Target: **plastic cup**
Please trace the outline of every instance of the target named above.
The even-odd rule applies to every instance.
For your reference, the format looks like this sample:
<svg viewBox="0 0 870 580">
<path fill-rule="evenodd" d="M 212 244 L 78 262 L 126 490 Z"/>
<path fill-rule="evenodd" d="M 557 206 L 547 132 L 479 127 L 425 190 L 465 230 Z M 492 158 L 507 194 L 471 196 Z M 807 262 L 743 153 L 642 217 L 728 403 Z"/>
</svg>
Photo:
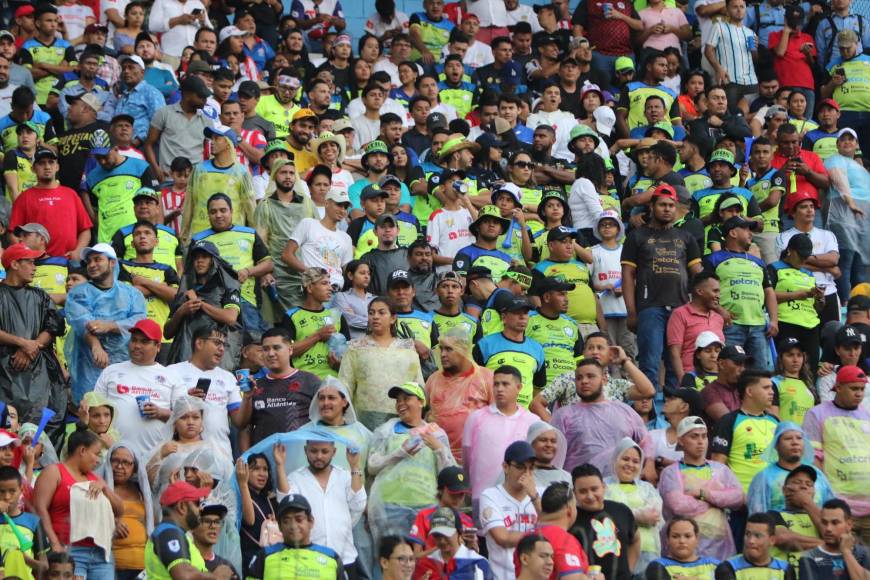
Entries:
<svg viewBox="0 0 870 580">
<path fill-rule="evenodd" d="M 145 405 L 151 402 L 150 395 L 140 395 L 136 396 L 136 400 L 139 410 L 141 417 L 146 418 L 145 409 Z"/>
</svg>

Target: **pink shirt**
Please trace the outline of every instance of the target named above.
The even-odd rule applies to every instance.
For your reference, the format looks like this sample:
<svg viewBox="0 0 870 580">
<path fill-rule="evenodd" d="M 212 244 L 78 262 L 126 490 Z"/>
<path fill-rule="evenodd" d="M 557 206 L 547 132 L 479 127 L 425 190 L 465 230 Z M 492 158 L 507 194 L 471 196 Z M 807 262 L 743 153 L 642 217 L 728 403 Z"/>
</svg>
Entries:
<svg viewBox="0 0 870 580">
<path fill-rule="evenodd" d="M 519 440 L 525 441 L 529 426 L 540 420 L 537 416 L 520 406 L 512 416 L 507 416 L 498 411 L 496 404 L 479 409 L 470 414 L 465 423 L 462 439 L 464 466 L 469 476 L 473 500 L 477 499 L 484 490 L 494 485 L 501 471 L 506 448 L 512 443 Z"/>
<path fill-rule="evenodd" d="M 642 21 L 645 29 L 649 29 L 662 22 L 668 27 L 678 27 L 688 25 L 685 15 L 679 8 L 670 8 L 666 7 L 660 11 L 650 8 L 645 8 L 638 13 Z M 643 44 L 644 48 L 653 48 L 661 51 L 668 47 L 673 46 L 680 48 L 681 42 L 679 38 L 673 33 L 665 34 L 651 34 Z"/>
<path fill-rule="evenodd" d="M 684 371 L 688 372 L 693 370 L 693 358 L 697 336 L 704 331 L 714 332 L 724 343 L 724 318 L 715 311 L 711 311 L 706 315 L 697 310 L 691 302 L 672 310 L 667 327 L 667 345 L 681 345 L 681 358 Z"/>
</svg>

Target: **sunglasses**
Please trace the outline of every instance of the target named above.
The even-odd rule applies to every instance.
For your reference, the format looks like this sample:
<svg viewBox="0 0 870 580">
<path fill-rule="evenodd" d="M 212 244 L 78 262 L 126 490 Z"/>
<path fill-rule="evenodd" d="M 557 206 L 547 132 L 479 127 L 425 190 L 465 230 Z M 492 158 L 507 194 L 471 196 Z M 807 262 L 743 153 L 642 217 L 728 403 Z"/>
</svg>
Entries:
<svg viewBox="0 0 870 580">
<path fill-rule="evenodd" d="M 512 280 L 522 287 L 523 290 L 528 290 L 531 286 L 532 281 L 532 277 L 526 274 L 520 272 L 508 271 L 503 276 Z"/>
<path fill-rule="evenodd" d="M 530 169 L 534 168 L 534 164 L 532 162 L 518 161 L 513 163 L 513 166 L 518 167 L 524 169 Z"/>
</svg>

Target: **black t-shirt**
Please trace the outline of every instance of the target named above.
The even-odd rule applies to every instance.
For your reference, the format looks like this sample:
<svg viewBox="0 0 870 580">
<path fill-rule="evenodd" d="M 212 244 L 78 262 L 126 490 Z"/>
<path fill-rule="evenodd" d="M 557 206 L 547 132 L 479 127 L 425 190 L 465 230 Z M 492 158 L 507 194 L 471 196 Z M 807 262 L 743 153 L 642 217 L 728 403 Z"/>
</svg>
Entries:
<svg viewBox="0 0 870 580">
<path fill-rule="evenodd" d="M 78 191 L 80 188 L 86 163 L 93 147 L 93 134 L 98 130 L 109 131 L 108 123 L 101 121 L 97 121 L 86 126 L 76 129 L 72 127 L 57 138 L 57 145 L 60 168 L 58 174 L 60 184 Z M 150 182 L 143 181 L 143 185 L 150 185 Z"/>
<path fill-rule="evenodd" d="M 276 433 L 293 432 L 309 421 L 309 406 L 321 381 L 315 374 L 297 370 L 288 377 L 275 378 L 268 375 L 257 381 L 257 386 L 252 390 L 251 443 L 254 444 Z"/>
<path fill-rule="evenodd" d="M 275 139 L 275 128 L 273 123 L 264 119 L 264 118 L 259 115 L 255 115 L 252 117 L 246 117 L 242 123 L 242 128 L 248 130 L 258 130 L 263 134 L 267 142 L 269 142 Z"/>
<path fill-rule="evenodd" d="M 621 258 L 622 263 L 634 266 L 636 282 L 635 300 L 637 312 L 649 307 L 661 306 L 675 308 L 688 302 L 688 268 L 701 260 L 701 253 L 694 235 L 688 231 L 679 228 L 655 229 L 647 225 L 630 230 L 623 247 Z"/>
<path fill-rule="evenodd" d="M 845 566 L 842 554 L 830 554 L 821 547 L 817 547 L 804 553 L 799 562 L 799 577 L 807 579 L 819 579 L 858 580 L 851 578 Z M 853 553 L 856 559 L 865 571 L 870 570 L 870 549 L 860 544 L 853 547 Z"/>
<path fill-rule="evenodd" d="M 579 510 L 574 524 L 569 531 L 577 538 L 587 555 L 590 565 L 600 566 L 603 574 L 609 580 L 630 580 L 632 575 L 628 560 L 629 548 L 637 532 L 637 526 L 631 510 L 624 504 L 608 500 L 604 500 L 604 509 L 598 512 L 590 512 Z"/>
<path fill-rule="evenodd" d="M 230 561 L 214 553 L 212 560 L 205 560 L 206 569 L 210 572 L 214 572 L 219 566 L 224 565 L 230 568 L 232 572 L 231 580 L 239 580 L 240 576 Z"/>
<path fill-rule="evenodd" d="M 835 337 L 838 330 L 844 325 L 838 321 L 830 321 L 823 326 L 821 332 L 822 354 L 822 361 L 834 364 L 841 364 L 835 350 Z M 870 325 L 862 323 L 856 323 L 850 325 L 858 331 L 862 338 L 862 351 L 859 365 L 866 369 L 867 361 L 870 356 Z"/>
<path fill-rule="evenodd" d="M 175 562 L 182 561 L 190 562 L 191 556 L 190 551 L 190 547 L 187 536 L 182 528 L 175 524 L 163 522 L 152 534 L 151 537 L 154 552 L 162 564 L 167 568 Z"/>
<path fill-rule="evenodd" d="M 401 140 L 403 145 L 412 149 L 416 152 L 418 156 L 424 154 L 422 153 L 431 147 L 431 135 L 425 135 L 419 132 L 417 128 L 414 127 L 404 133 Z"/>
</svg>

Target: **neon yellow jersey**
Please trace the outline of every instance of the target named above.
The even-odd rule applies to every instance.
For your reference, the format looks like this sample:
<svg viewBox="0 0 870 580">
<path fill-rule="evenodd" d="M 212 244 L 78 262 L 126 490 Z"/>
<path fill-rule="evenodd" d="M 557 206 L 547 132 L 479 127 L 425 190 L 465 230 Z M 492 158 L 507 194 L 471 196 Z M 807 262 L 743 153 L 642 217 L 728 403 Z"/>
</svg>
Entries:
<svg viewBox="0 0 870 580">
<path fill-rule="evenodd" d="M 552 383 L 553 379 L 568 372 L 573 372 L 576 366 L 575 358 L 582 353 L 582 341 L 579 329 L 576 322 L 567 315 L 561 315 L 555 319 L 551 319 L 536 311 L 529 318 L 526 335 L 537 342 L 543 347 L 545 359 L 546 381 L 548 385 Z"/>
<path fill-rule="evenodd" d="M 790 532 L 806 537 L 815 538 L 820 538 L 820 537 L 809 515 L 805 513 L 786 511 L 779 511 L 778 514 L 782 519 Z M 797 575 L 801 551 L 794 551 L 788 552 L 784 551 L 778 547 L 773 546 L 769 552 L 772 557 L 787 561 Z"/>
<path fill-rule="evenodd" d="M 3 174 L 15 174 L 17 178 L 18 188 L 19 194 L 27 189 L 36 185 L 37 181 L 32 165 L 32 160 L 23 152 L 16 147 L 6 155 L 3 160 Z M 7 199 L 11 202 L 12 200 L 11 192 L 7 188 L 6 195 Z"/>
<path fill-rule="evenodd" d="M 145 548 L 145 565 L 146 577 L 150 580 L 172 580 L 171 571 L 175 566 L 184 563 L 191 564 L 198 572 L 207 572 L 205 561 L 190 536 L 174 523 L 163 522 L 157 526 L 150 535 Z"/>
<path fill-rule="evenodd" d="M 67 293 L 65 285 L 68 272 L 69 261 L 63 257 L 46 257 L 36 261 L 36 270 L 34 278 L 31 285 L 41 289 L 49 294 L 60 294 L 64 295 Z"/>
<path fill-rule="evenodd" d="M 342 564 L 335 552 L 329 548 L 314 544 L 299 548 L 292 548 L 282 543 L 270 546 L 262 550 L 255 556 L 250 565 L 247 578 L 270 580 L 302 579 L 309 580 L 334 580 L 342 575 Z"/>
<path fill-rule="evenodd" d="M 645 127 L 648 123 L 644 115 L 645 101 L 652 96 L 658 96 L 664 100 L 666 119 L 672 121 L 680 118 L 679 109 L 676 105 L 677 95 L 669 88 L 662 85 L 656 86 L 648 85 L 640 81 L 635 81 L 627 84 L 623 90 L 625 94 L 620 100 L 618 108 L 627 110 L 627 121 L 629 131 L 638 127 Z"/>
<path fill-rule="evenodd" d="M 777 376 L 774 380 L 779 396 L 779 401 L 780 417 L 782 421 L 791 421 L 801 426 L 805 415 L 815 404 L 813 393 L 802 380 L 795 378 Z"/>
<path fill-rule="evenodd" d="M 256 113 L 274 125 L 276 138 L 283 139 L 290 133 L 290 126 L 292 117 L 300 108 L 296 103 L 290 103 L 288 107 L 278 101 L 274 95 L 264 95 L 259 100 L 256 107 Z"/>
<path fill-rule="evenodd" d="M 412 14 L 409 20 L 410 28 L 417 27 L 422 41 L 431 54 L 437 59 L 440 58 L 443 48 L 447 45 L 451 31 L 456 27 L 444 14 L 438 22 L 430 19 L 425 12 L 417 12 Z M 413 47 L 410 60 L 417 61 L 421 59 L 421 53 Z"/>
<path fill-rule="evenodd" d="M 829 72 L 833 73 L 834 68 L 843 67 L 847 81 L 844 85 L 835 88 L 832 96 L 844 111 L 870 112 L 870 56 L 859 54 L 857 56 L 830 68 Z"/>
<path fill-rule="evenodd" d="M 725 415 L 716 426 L 715 434 L 711 444 L 712 454 L 720 453 L 726 455 L 728 467 L 732 470 L 746 493 L 753 477 L 768 465 L 761 456 L 772 440 L 779 420 L 768 412 L 757 416 L 746 414 L 740 409 Z"/>
<path fill-rule="evenodd" d="M 293 341 L 302 341 L 317 333 L 321 328 L 331 325 L 348 340 L 350 339 L 349 328 L 345 319 L 338 310 L 330 309 L 323 309 L 319 311 L 313 311 L 298 307 L 294 307 L 286 312 L 282 324 Z M 328 376 L 337 376 L 337 371 L 329 365 L 329 348 L 327 342 L 319 341 L 303 353 L 292 357 L 292 367 L 314 374 L 322 379 Z"/>
<path fill-rule="evenodd" d="M 756 201 L 760 204 L 766 200 L 772 191 L 779 190 L 785 193 L 785 189 L 782 177 L 777 175 L 778 170 L 771 168 L 763 175 L 757 178 L 750 179 L 746 184 Z M 762 212 L 762 216 L 764 225 L 763 229 L 763 233 L 780 233 L 779 204 L 778 204 Z"/>
<path fill-rule="evenodd" d="M 61 65 L 65 60 L 69 64 L 74 64 L 76 60 L 74 49 L 70 43 L 63 39 L 55 39 L 50 45 L 46 45 L 35 38 L 30 38 L 23 43 L 19 54 L 22 64 L 31 70 L 34 64 L 45 64 L 53 66 Z M 49 93 L 58 80 L 55 75 L 49 74 L 35 81 L 36 95 L 36 102 L 40 105 L 46 104 Z"/>
<path fill-rule="evenodd" d="M 216 166 L 212 160 L 208 160 L 194 166 L 189 182 L 185 206 L 191 205 L 192 213 L 189 217 L 187 208 L 183 217 L 191 222 L 183 226 L 185 232 L 192 233 L 200 232 L 210 227 L 207 209 L 207 201 L 213 194 L 218 192 L 226 194 L 232 202 L 233 214 L 233 224 L 241 226 L 252 224 L 254 211 L 254 193 L 251 175 L 243 166 L 237 163 L 225 168 Z"/>
<path fill-rule="evenodd" d="M 588 267 L 584 263 L 573 259 L 567 262 L 556 262 L 548 259 L 540 262 L 534 268 L 546 276 L 559 278 L 566 282 L 575 284 L 575 289 L 568 292 L 569 300 L 568 315 L 580 324 L 597 324 L 597 315 L 596 298 L 590 286 L 590 275 Z"/>
<path fill-rule="evenodd" d="M 40 524 L 39 518 L 34 514 L 27 512 L 23 512 L 11 518 L 23 540 L 31 542 L 33 547 L 25 551 L 21 551 L 21 543 L 12 528 L 4 519 L 0 519 L 0 551 L 2 555 L 3 570 L 6 577 L 16 576 L 25 580 L 34 580 L 34 576 L 30 567 L 26 564 L 25 556 L 34 559 L 48 550 L 49 546 Z"/>
<path fill-rule="evenodd" d="M 766 322 L 764 311 L 765 288 L 769 286 L 765 264 L 758 258 L 752 255 L 719 250 L 706 257 L 705 261 L 720 279 L 721 288 L 720 305 L 732 314 L 734 323 L 749 326 L 764 326 Z"/>
<path fill-rule="evenodd" d="M 238 272 L 244 269 L 249 269 L 271 257 L 267 248 L 253 228 L 235 225 L 228 230 L 217 232 L 211 229 L 204 230 L 194 235 L 191 239 L 192 243 L 205 240 L 215 244 L 219 251 L 221 257 L 226 261 Z M 251 304 L 256 306 L 256 279 L 249 276 L 241 286 L 241 298 Z"/>
<path fill-rule="evenodd" d="M 154 261 L 174 269 L 177 267 L 177 258 L 181 258 L 181 244 L 176 232 L 171 228 L 162 224 L 156 224 L 158 243 L 152 252 Z M 136 223 L 132 223 L 123 227 L 114 234 L 112 240 L 112 245 L 118 256 L 130 261 L 136 257 L 136 252 L 132 244 L 133 238 L 132 233 Z"/>
<path fill-rule="evenodd" d="M 87 174 L 84 184 L 86 190 L 96 202 L 96 210 L 98 218 L 98 242 L 109 242 L 117 231 L 126 225 L 136 221 L 133 200 L 134 193 L 143 186 L 151 186 L 153 181 L 149 165 L 144 161 L 134 158 L 126 158 L 122 163 L 108 171 L 99 165 Z"/>
<path fill-rule="evenodd" d="M 776 292 L 799 292 L 813 289 L 816 285 L 816 281 L 812 273 L 807 270 L 794 268 L 782 261 L 777 261 L 768 266 L 769 276 Z M 778 311 L 779 321 L 811 329 L 817 327 L 820 323 L 820 317 L 815 308 L 815 301 L 813 297 L 791 300 L 779 304 Z"/>
<path fill-rule="evenodd" d="M 858 498 L 866 498 L 870 483 L 870 475 L 867 468 L 867 458 L 870 447 L 870 431 L 867 420 L 845 416 L 829 416 L 824 420 L 823 429 L 824 470 L 837 497 Z"/>
<path fill-rule="evenodd" d="M 178 276 L 174 269 L 167 265 L 156 262 L 149 264 L 144 264 L 126 260 L 120 260 L 122 271 L 132 276 L 139 276 L 155 282 L 162 283 L 177 288 L 180 283 Z M 170 304 L 153 294 L 145 297 L 146 309 L 146 317 L 160 325 L 161 330 L 170 317 Z M 164 338 L 163 343 L 171 343 L 172 339 Z"/>
</svg>

